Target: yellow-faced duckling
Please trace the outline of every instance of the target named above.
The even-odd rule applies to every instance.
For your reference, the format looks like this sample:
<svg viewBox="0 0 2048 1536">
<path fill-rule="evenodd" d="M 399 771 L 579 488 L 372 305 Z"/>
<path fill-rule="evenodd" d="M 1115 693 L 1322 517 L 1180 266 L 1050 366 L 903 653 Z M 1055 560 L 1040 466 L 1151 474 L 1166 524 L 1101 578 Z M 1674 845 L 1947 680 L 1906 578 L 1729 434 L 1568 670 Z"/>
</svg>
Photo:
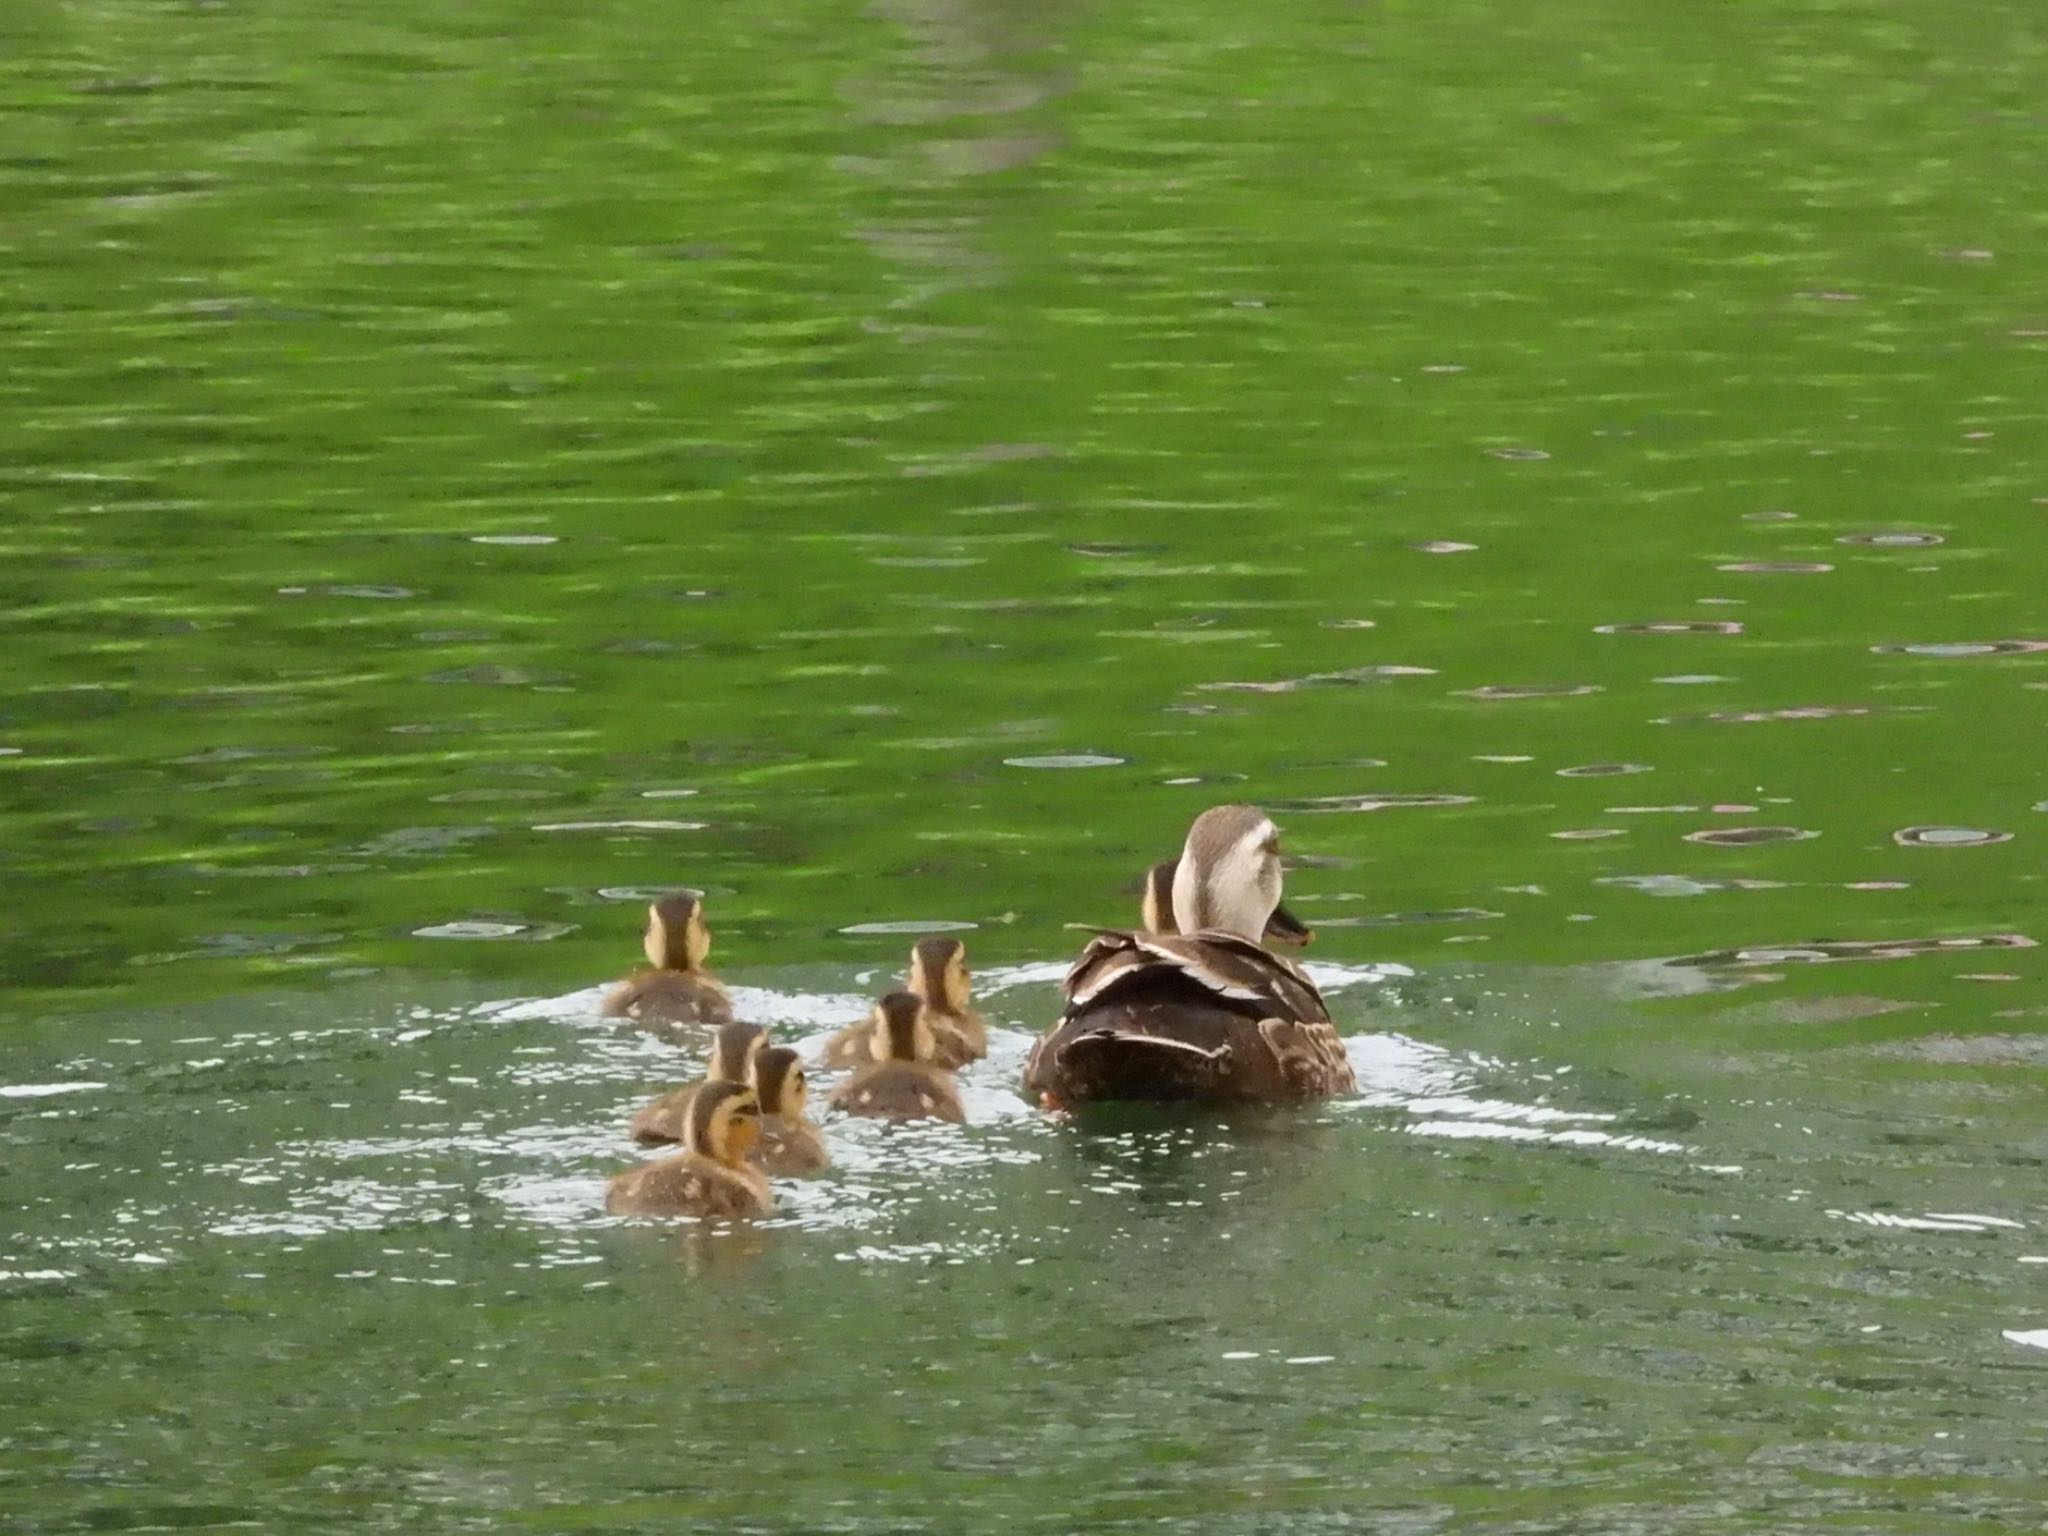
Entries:
<svg viewBox="0 0 2048 1536">
<path fill-rule="evenodd" d="M 721 982 L 702 967 L 712 944 L 699 899 L 690 894 L 676 894 L 651 904 L 642 945 L 652 968 L 633 974 L 615 986 L 604 1000 L 602 1010 L 606 1016 L 625 1018 L 653 1034 L 677 1044 L 693 1044 L 702 1034 L 686 1026 L 724 1024 L 733 1018 L 730 1000 Z"/>
<path fill-rule="evenodd" d="M 806 1077 L 797 1052 L 784 1046 L 761 1050 L 753 1059 L 754 1086 L 763 1117 L 761 1138 L 752 1159 L 772 1175 L 788 1177 L 815 1174 L 829 1166 L 829 1157 L 820 1129 L 807 1116 L 808 1091 Z"/>
<path fill-rule="evenodd" d="M 933 1060 L 950 1071 L 958 1069 L 987 1054 L 987 1026 L 981 1014 L 971 1006 L 971 975 L 967 968 L 964 944 L 954 937 L 934 936 L 919 939 L 911 951 L 906 990 L 924 1001 L 933 1038 Z M 859 1067 L 873 1059 L 870 1048 L 873 1027 L 871 1019 L 863 1019 L 841 1029 L 827 1043 L 820 1061 L 827 1068 Z"/>
<path fill-rule="evenodd" d="M 1177 857 L 1156 864 L 1147 871 L 1141 903 L 1141 922 L 1146 933 L 1172 935 L 1181 931 L 1173 913 L 1173 889 L 1180 862 Z M 1267 920 L 1263 935 L 1265 945 L 1284 944 L 1304 946 L 1313 940 L 1313 931 L 1281 903 L 1277 903 Z"/>
<path fill-rule="evenodd" d="M 1204 812 L 1192 825 L 1172 879 L 1170 908 L 1177 934 L 1104 932 L 1091 941 L 1063 981 L 1064 1014 L 1034 1048 L 1024 1070 L 1026 1092 L 1056 1107 L 1103 1099 L 1275 1103 L 1311 1100 L 1354 1091 L 1354 1074 L 1323 999 L 1304 971 L 1259 944 L 1279 908 L 1282 882 L 1277 829 L 1254 807 L 1228 804 Z"/>
<path fill-rule="evenodd" d="M 643 1144 L 684 1141 L 690 1105 L 700 1088 L 710 1082 L 752 1083 L 754 1063 L 767 1042 L 767 1031 L 762 1025 L 747 1023 L 727 1023 L 717 1030 L 705 1076 L 661 1095 L 642 1107 L 635 1115 L 628 1129 L 634 1140 Z"/>
<path fill-rule="evenodd" d="M 761 1110 L 752 1088 L 740 1083 L 707 1083 L 691 1102 L 683 1153 L 641 1164 L 610 1179 L 605 1207 L 611 1214 L 713 1218 L 755 1217 L 770 1213 L 774 1201 L 766 1174 L 746 1160 L 761 1132 Z"/>
<path fill-rule="evenodd" d="M 876 1003 L 870 1026 L 870 1061 L 834 1090 L 829 1103 L 849 1115 L 897 1120 L 933 1118 L 963 1124 L 966 1116 L 953 1076 L 934 1059 L 935 1042 L 926 1005 L 916 994 L 894 991 Z"/>
</svg>

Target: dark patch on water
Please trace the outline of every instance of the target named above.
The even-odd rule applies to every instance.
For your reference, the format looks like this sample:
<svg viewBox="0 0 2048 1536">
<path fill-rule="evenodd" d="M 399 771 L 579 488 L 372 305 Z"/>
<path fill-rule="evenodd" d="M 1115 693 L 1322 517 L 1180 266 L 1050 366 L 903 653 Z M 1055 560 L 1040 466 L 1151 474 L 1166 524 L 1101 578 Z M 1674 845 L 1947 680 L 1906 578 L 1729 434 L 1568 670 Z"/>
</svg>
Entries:
<svg viewBox="0 0 2048 1536">
<path fill-rule="evenodd" d="M 1744 634 L 1744 625 L 1734 621 L 1646 621 L 1640 622 L 1603 624 L 1594 627 L 1596 633 L 1614 635 L 1658 635 L 1703 634 L 1730 636 Z"/>
<path fill-rule="evenodd" d="M 1690 897 L 1732 890 L 1783 889 L 1786 882 L 1748 879 L 1702 879 L 1684 875 L 1668 874 L 1600 876 L 1592 882 L 1596 885 L 1620 887 L 1659 897 Z"/>
<path fill-rule="evenodd" d="M 1270 802 L 1268 809 L 1295 814 L 1366 812 L 1405 807 L 1447 807 L 1476 803 L 1476 797 L 1450 793 L 1411 793 L 1318 797 Z"/>
<path fill-rule="evenodd" d="M 1820 832 L 1786 826 L 1756 826 L 1701 830 L 1684 835 L 1687 842 L 1717 846 L 1747 846 L 1807 840 L 1819 837 Z"/>
<path fill-rule="evenodd" d="M 2006 949 L 2030 949 L 2037 946 L 2034 940 L 2018 933 L 1994 933 L 1986 935 L 1862 941 L 1827 941 L 1804 944 L 1723 949 L 1669 959 L 1666 963 L 1675 966 L 1766 966 L 1797 963 L 1821 964 L 1848 961 L 1899 959 L 1928 954 Z"/>
<path fill-rule="evenodd" d="M 1459 696 L 1489 701 L 1523 700 L 1583 696 L 1603 692 L 1601 685 L 1585 684 L 1526 684 L 1522 685 L 1485 685 L 1461 692 Z"/>
<path fill-rule="evenodd" d="M 1897 830 L 1892 835 L 1893 842 L 1901 846 L 1950 848 L 1983 846 L 2011 841 L 2015 835 L 2011 832 L 1940 825 L 1918 825 Z"/>
<path fill-rule="evenodd" d="M 1371 665 L 1266 682 L 1240 681 L 1220 681 L 1197 685 L 1198 691 L 1227 691 L 1272 694 L 1295 692 L 1299 689 L 1367 685 L 1402 677 L 1435 675 L 1436 669 L 1402 664 Z"/>
<path fill-rule="evenodd" d="M 1944 658 L 1960 658 L 1993 655 L 2027 654 L 2048 651 L 2048 640 L 2002 639 L 1997 641 L 1895 644 L 1878 644 L 1870 648 L 1875 655 L 1909 655 Z"/>
</svg>

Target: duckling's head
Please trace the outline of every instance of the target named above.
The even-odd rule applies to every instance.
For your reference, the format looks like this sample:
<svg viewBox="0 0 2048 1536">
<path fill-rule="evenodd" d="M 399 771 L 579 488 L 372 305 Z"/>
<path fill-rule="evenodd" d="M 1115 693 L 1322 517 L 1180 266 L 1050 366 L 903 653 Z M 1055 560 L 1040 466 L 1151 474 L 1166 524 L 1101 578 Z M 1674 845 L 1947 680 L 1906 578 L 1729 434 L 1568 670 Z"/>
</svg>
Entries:
<svg viewBox="0 0 2048 1536">
<path fill-rule="evenodd" d="M 1172 908 L 1181 933 L 1217 930 L 1258 941 L 1280 903 L 1282 880 L 1278 830 L 1262 811 L 1247 805 L 1223 805 L 1203 812 L 1192 824 L 1174 876 Z"/>
<path fill-rule="evenodd" d="M 1173 914 L 1173 887 L 1179 860 L 1171 859 L 1154 865 L 1146 873 L 1142 898 L 1141 921 L 1145 931 L 1157 934 L 1173 934 L 1179 931 Z"/>
<path fill-rule="evenodd" d="M 954 1014 L 964 1013 L 971 1004 L 970 974 L 967 968 L 964 945 L 956 938 L 936 936 L 920 939 L 913 948 L 907 988 L 933 1007 Z"/>
<path fill-rule="evenodd" d="M 701 967 L 711 947 L 711 937 L 698 899 L 692 894 L 678 893 L 651 904 L 643 944 L 649 963 L 657 969 L 691 971 Z"/>
<path fill-rule="evenodd" d="M 726 1166 L 739 1166 L 759 1138 L 761 1109 L 753 1089 L 741 1082 L 713 1082 L 705 1084 L 692 1099 L 684 1137 L 687 1149 Z"/>
<path fill-rule="evenodd" d="M 870 1053 L 876 1061 L 916 1061 L 930 1059 L 935 1053 L 936 1045 L 923 1000 L 914 993 L 898 991 L 887 994 L 876 1003 L 873 1012 L 873 1029 L 870 1039 Z"/>
<path fill-rule="evenodd" d="M 753 1061 L 753 1083 L 761 1112 L 765 1115 L 779 1115 L 794 1120 L 804 1115 L 808 1100 L 806 1077 L 798 1053 L 789 1047 L 771 1047 L 758 1052 Z"/>
<path fill-rule="evenodd" d="M 767 1044 L 767 1029 L 758 1024 L 736 1022 L 721 1026 L 714 1038 L 711 1055 L 706 1068 L 706 1076 L 708 1080 L 743 1083 L 750 1082 L 754 1062 Z"/>
</svg>

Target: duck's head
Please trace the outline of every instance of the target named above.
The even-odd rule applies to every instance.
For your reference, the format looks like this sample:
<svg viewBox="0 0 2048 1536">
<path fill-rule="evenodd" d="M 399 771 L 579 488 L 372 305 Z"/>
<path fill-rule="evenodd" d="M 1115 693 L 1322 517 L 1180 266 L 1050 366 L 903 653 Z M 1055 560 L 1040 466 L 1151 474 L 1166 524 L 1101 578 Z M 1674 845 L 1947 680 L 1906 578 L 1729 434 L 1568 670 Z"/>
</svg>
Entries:
<svg viewBox="0 0 2048 1536">
<path fill-rule="evenodd" d="M 711 1081 L 747 1083 L 751 1080 L 754 1063 L 767 1043 L 767 1029 L 758 1024 L 736 1022 L 721 1026 L 715 1036 L 705 1075 Z"/>
<path fill-rule="evenodd" d="M 1145 931 L 1157 934 L 1176 934 L 1179 930 L 1173 914 L 1173 888 L 1179 861 L 1174 858 L 1153 865 L 1146 873 L 1141 901 L 1141 922 Z"/>
<path fill-rule="evenodd" d="M 922 998 L 932 1007 L 953 1014 L 965 1013 L 971 1002 L 971 979 L 966 963 L 964 945 L 956 938 L 936 936 L 920 939 L 912 949 L 907 989 Z"/>
<path fill-rule="evenodd" d="M 1142 902 L 1142 925 L 1147 932 L 1170 935 L 1181 931 L 1174 917 L 1173 890 L 1179 859 L 1156 863 L 1146 874 Z M 1313 938 L 1313 931 L 1282 903 L 1277 903 L 1266 921 L 1263 937 L 1265 944 L 1307 945 Z"/>
<path fill-rule="evenodd" d="M 651 904 L 643 944 L 648 960 L 656 969 L 690 971 L 700 968 L 711 947 L 711 938 L 699 901 L 693 894 L 677 893 Z"/>
<path fill-rule="evenodd" d="M 763 1115 L 778 1115 L 793 1120 L 803 1118 L 808 1101 L 807 1081 L 798 1053 L 789 1047 L 772 1047 L 758 1051 L 753 1062 L 753 1084 L 760 1109 Z"/>
<path fill-rule="evenodd" d="M 932 1058 L 936 1045 L 923 1000 L 911 992 L 892 992 L 880 999 L 874 1006 L 869 1047 L 874 1060 L 911 1062 Z"/>
<path fill-rule="evenodd" d="M 1247 805 L 1224 805 L 1205 811 L 1193 822 L 1173 877 L 1171 910 L 1181 933 L 1216 930 L 1255 940 L 1269 934 L 1288 942 L 1306 942 L 1311 932 L 1281 906 L 1282 875 L 1278 830 L 1262 811 Z"/>
<path fill-rule="evenodd" d="M 728 1167 L 738 1167 L 759 1138 L 761 1110 L 754 1089 L 741 1082 L 714 1082 L 705 1084 L 692 1099 L 684 1136 L 687 1149 Z"/>
</svg>

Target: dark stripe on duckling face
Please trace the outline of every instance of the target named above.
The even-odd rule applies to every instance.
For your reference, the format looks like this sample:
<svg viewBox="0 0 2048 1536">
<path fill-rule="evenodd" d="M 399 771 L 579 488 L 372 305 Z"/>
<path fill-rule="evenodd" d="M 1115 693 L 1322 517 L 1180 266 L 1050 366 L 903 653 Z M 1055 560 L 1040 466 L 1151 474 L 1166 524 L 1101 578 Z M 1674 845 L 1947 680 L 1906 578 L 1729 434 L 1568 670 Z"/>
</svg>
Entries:
<svg viewBox="0 0 2048 1536">
<path fill-rule="evenodd" d="M 797 1115 L 802 1113 L 805 1090 L 805 1079 L 798 1053 L 789 1047 L 771 1047 L 760 1051 L 754 1060 L 753 1071 L 756 1091 L 762 1113 L 770 1115 Z"/>
<path fill-rule="evenodd" d="M 750 1023 L 732 1023 L 720 1027 L 715 1037 L 712 1052 L 706 1070 L 707 1079 L 743 1083 L 750 1079 L 753 1059 L 767 1042 L 767 1032 L 764 1026 Z"/>
<path fill-rule="evenodd" d="M 709 935 L 698 899 L 690 893 L 675 893 L 650 905 L 644 948 L 651 964 L 659 969 L 692 970 L 700 963 L 709 949 Z"/>
<path fill-rule="evenodd" d="M 892 992 L 878 1001 L 875 1012 L 876 1037 L 882 1048 L 876 1055 L 881 1060 L 914 1061 L 920 1058 L 922 1037 L 928 1038 L 928 1028 L 921 1028 L 924 1003 L 917 995 L 906 992 Z"/>
<path fill-rule="evenodd" d="M 921 939 L 913 948 L 909 989 L 924 998 L 930 1005 L 943 1011 L 964 1011 L 970 1004 L 970 993 L 964 946 L 957 938 L 934 936 Z"/>
</svg>

